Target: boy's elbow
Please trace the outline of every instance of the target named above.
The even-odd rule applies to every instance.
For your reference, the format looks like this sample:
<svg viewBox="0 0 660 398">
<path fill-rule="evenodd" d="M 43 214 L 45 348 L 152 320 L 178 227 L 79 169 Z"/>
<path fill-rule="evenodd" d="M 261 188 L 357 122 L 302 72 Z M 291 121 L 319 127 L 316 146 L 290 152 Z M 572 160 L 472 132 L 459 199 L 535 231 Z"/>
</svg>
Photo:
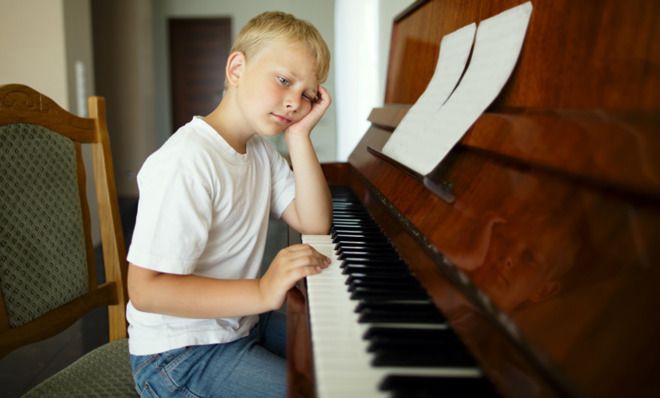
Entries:
<svg viewBox="0 0 660 398">
<path fill-rule="evenodd" d="M 332 227 L 332 221 L 329 217 L 321 227 L 321 231 L 320 234 L 326 234 L 330 233 L 331 225 Z"/>
<path fill-rule="evenodd" d="M 331 226 L 331 221 L 332 220 L 328 219 L 323 221 L 315 223 L 316 224 L 303 227 L 301 232 L 302 234 L 317 235 L 324 235 L 329 233 Z"/>
<path fill-rule="evenodd" d="M 303 234 L 308 235 L 327 235 L 329 232 L 329 227 L 325 228 L 314 228 L 304 229 L 303 231 L 299 231 Z"/>
<path fill-rule="evenodd" d="M 147 285 L 150 281 L 151 277 L 153 277 L 152 272 L 136 266 L 132 264 L 129 264 L 129 269 L 127 281 L 127 285 L 128 295 L 132 305 L 137 310 L 145 312 L 151 312 L 152 309 L 149 303 L 148 292 L 149 290 Z"/>
<path fill-rule="evenodd" d="M 128 283 L 128 295 L 132 306 L 139 311 L 145 312 L 149 312 L 148 307 L 147 301 L 140 289 L 137 289 L 134 284 Z"/>
</svg>

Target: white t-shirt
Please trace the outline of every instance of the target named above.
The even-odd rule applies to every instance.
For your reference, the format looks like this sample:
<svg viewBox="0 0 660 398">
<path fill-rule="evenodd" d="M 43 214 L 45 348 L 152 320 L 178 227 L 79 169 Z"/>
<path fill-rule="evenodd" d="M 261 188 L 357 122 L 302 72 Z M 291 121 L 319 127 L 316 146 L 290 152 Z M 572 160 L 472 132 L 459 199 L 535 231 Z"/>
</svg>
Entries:
<svg viewBox="0 0 660 398">
<path fill-rule="evenodd" d="M 204 120 L 196 117 L 177 131 L 167 142 L 147 159 L 138 174 L 139 202 L 135 229 L 128 254 L 128 261 L 141 267 L 172 274 L 190 274 L 223 279 L 253 279 L 258 276 L 266 240 L 269 212 L 279 218 L 294 198 L 295 188 L 293 175 L 287 163 L 271 145 L 256 135 L 248 141 L 246 154 L 239 154 Z M 245 336 L 258 320 L 258 316 L 252 316 L 212 319 L 192 319 L 139 311 L 129 302 L 127 308 L 127 317 L 129 324 L 129 351 L 135 355 L 149 355 L 185 346 L 229 342 Z"/>
</svg>

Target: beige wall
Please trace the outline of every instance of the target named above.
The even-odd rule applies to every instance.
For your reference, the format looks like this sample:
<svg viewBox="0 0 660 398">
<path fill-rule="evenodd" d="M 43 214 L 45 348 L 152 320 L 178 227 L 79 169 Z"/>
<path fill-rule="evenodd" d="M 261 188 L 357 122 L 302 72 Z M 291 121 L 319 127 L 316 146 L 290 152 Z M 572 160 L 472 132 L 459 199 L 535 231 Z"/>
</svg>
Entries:
<svg viewBox="0 0 660 398">
<path fill-rule="evenodd" d="M 2 58 L 0 65 L 0 84 L 13 83 L 19 83 L 26 84 L 41 92 L 45 93 L 60 105 L 69 109 L 69 100 L 65 46 L 64 21 L 62 0 L 54 1 L 30 0 L 17 1 L 13 0 L 0 0 L 0 51 Z"/>
</svg>

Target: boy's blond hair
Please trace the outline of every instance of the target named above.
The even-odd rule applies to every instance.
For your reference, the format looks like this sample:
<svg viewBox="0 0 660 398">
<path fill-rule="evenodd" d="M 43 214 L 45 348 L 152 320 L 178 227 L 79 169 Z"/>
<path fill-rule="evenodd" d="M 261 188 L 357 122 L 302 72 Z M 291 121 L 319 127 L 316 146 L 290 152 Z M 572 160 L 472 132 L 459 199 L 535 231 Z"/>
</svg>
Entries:
<svg viewBox="0 0 660 398">
<path fill-rule="evenodd" d="M 232 47 L 231 52 L 240 51 L 249 59 L 271 40 L 282 39 L 294 43 L 300 43 L 308 47 L 316 61 L 318 83 L 322 83 L 327 79 L 330 63 L 330 52 L 325 41 L 319 32 L 311 23 L 296 18 L 291 14 L 275 11 L 270 11 L 258 15 L 249 21 L 241 30 L 238 37 Z"/>
</svg>

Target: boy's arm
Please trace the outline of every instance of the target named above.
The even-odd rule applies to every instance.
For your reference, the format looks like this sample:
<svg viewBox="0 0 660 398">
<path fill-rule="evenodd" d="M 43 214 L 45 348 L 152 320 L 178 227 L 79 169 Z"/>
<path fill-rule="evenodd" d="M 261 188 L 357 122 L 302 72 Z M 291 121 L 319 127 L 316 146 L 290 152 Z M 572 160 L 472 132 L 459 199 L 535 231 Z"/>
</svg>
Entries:
<svg viewBox="0 0 660 398">
<path fill-rule="evenodd" d="M 313 128 L 318 122 L 330 105 L 331 99 L 329 93 L 321 86 L 319 90 L 320 95 L 319 100 L 313 106 L 309 114 L 300 121 L 289 127 L 285 132 L 285 138 L 288 147 L 296 183 L 295 198 L 285 211 L 282 217 L 286 223 L 301 233 L 308 234 L 327 234 L 331 224 L 331 199 L 330 192 L 319 162 L 313 147 L 310 135 Z"/>
<path fill-rule="evenodd" d="M 329 259 L 306 245 L 294 245 L 279 251 L 265 275 L 259 279 L 232 280 L 207 278 L 202 276 L 169 274 L 145 268 L 129 263 L 128 278 L 128 292 L 132 305 L 140 311 L 201 319 L 241 316 L 256 314 L 280 308 L 287 292 L 299 279 L 320 272 L 330 264 Z"/>
<path fill-rule="evenodd" d="M 128 278 L 128 289 L 131 302 L 134 307 L 141 311 L 193 318 L 205 318 L 228 317 L 255 314 L 268 311 L 269 307 L 259 293 L 258 280 L 224 280 L 208 278 L 194 275 L 182 275 L 162 273 L 129 263 Z"/>
</svg>

